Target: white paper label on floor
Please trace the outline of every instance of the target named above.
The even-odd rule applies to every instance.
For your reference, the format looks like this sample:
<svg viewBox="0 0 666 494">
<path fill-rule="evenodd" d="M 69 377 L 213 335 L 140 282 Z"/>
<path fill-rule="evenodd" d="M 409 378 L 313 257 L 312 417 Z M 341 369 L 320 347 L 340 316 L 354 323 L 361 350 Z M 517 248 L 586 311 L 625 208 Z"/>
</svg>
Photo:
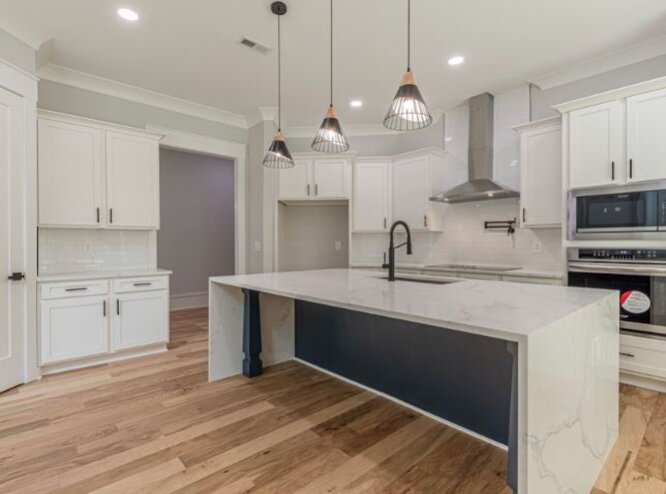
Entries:
<svg viewBox="0 0 666 494">
<path fill-rule="evenodd" d="M 620 303 L 622 308 L 626 311 L 635 314 L 639 314 L 647 312 L 650 308 L 651 304 L 650 298 L 645 293 L 635 290 L 631 290 L 622 293 L 620 297 Z"/>
</svg>

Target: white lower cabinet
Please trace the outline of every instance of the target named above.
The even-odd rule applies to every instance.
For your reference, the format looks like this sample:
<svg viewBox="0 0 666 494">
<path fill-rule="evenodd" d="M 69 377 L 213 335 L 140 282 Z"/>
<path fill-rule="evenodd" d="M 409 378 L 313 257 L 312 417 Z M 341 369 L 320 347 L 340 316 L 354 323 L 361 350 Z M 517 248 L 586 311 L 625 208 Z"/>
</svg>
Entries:
<svg viewBox="0 0 666 494">
<path fill-rule="evenodd" d="M 635 336 L 624 334 L 620 334 L 620 370 L 624 372 L 653 379 L 666 380 L 666 342 L 660 339 Z"/>
<path fill-rule="evenodd" d="M 108 303 L 105 296 L 78 296 L 69 298 L 41 301 L 41 363 L 46 364 L 107 353 L 109 350 Z"/>
<path fill-rule="evenodd" d="M 130 293 L 117 295 L 115 301 L 112 336 L 112 347 L 114 351 L 168 341 L 168 302 L 167 291 L 159 289 L 159 291 Z"/>
<path fill-rule="evenodd" d="M 40 283 L 40 307 L 39 316 L 40 338 L 40 364 L 49 366 L 60 363 L 82 361 L 81 365 L 93 365 L 99 362 L 112 359 L 115 353 L 169 342 L 169 301 L 168 276 L 149 276 L 139 278 L 127 278 L 45 283 Z"/>
</svg>

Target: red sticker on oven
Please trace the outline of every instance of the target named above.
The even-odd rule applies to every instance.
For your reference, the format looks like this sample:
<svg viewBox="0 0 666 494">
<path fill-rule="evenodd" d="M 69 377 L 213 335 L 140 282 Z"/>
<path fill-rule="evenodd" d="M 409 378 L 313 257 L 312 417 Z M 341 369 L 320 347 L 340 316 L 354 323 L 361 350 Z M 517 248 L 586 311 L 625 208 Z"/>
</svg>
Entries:
<svg viewBox="0 0 666 494">
<path fill-rule="evenodd" d="M 645 293 L 635 290 L 631 290 L 622 293 L 620 297 L 620 306 L 626 311 L 635 314 L 639 314 L 647 312 L 650 308 L 651 304 L 650 298 Z"/>
</svg>

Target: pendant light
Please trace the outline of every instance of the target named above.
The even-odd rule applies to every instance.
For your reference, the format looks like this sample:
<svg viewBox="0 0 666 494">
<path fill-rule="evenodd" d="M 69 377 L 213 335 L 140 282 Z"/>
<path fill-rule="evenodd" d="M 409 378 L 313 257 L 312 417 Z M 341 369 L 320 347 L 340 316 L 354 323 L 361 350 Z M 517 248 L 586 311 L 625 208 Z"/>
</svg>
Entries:
<svg viewBox="0 0 666 494">
<path fill-rule="evenodd" d="M 395 96 L 383 122 L 384 126 L 390 129 L 400 131 L 421 129 L 430 125 L 433 120 L 416 83 L 410 64 L 411 58 L 411 0 L 407 0 L 408 5 L 407 24 L 407 71 L 403 76 L 398 90 Z"/>
<path fill-rule="evenodd" d="M 280 17 L 287 13 L 287 7 L 285 3 L 281 1 L 276 1 L 271 4 L 271 11 L 277 16 L 278 36 L 278 130 L 263 160 L 263 166 L 273 168 L 290 168 L 295 166 L 293 159 L 287 147 L 284 136 L 281 130 L 281 46 L 280 23 Z"/>
<path fill-rule="evenodd" d="M 312 149 L 318 152 L 327 153 L 335 153 L 348 151 L 350 146 L 341 128 L 333 102 L 333 0 L 330 0 L 330 104 L 326 112 L 325 117 L 311 145 Z"/>
</svg>

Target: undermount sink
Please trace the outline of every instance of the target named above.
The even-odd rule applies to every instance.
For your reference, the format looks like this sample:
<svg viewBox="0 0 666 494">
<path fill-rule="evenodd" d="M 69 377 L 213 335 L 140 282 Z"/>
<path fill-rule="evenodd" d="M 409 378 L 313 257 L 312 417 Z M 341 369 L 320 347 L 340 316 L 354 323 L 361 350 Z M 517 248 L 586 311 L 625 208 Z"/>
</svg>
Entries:
<svg viewBox="0 0 666 494">
<path fill-rule="evenodd" d="M 487 266 L 483 266 L 463 264 L 439 264 L 437 265 L 429 265 L 425 267 L 426 269 L 430 268 L 435 269 L 446 269 L 458 271 L 473 271 L 506 272 L 513 271 L 521 269 L 517 267 Z"/>
<path fill-rule="evenodd" d="M 440 285 L 448 284 L 463 280 L 443 280 L 429 279 L 410 277 L 396 276 L 394 281 L 407 281 L 411 282 L 420 283 Z M 390 279 L 386 276 L 379 279 L 387 280 Z"/>
</svg>

